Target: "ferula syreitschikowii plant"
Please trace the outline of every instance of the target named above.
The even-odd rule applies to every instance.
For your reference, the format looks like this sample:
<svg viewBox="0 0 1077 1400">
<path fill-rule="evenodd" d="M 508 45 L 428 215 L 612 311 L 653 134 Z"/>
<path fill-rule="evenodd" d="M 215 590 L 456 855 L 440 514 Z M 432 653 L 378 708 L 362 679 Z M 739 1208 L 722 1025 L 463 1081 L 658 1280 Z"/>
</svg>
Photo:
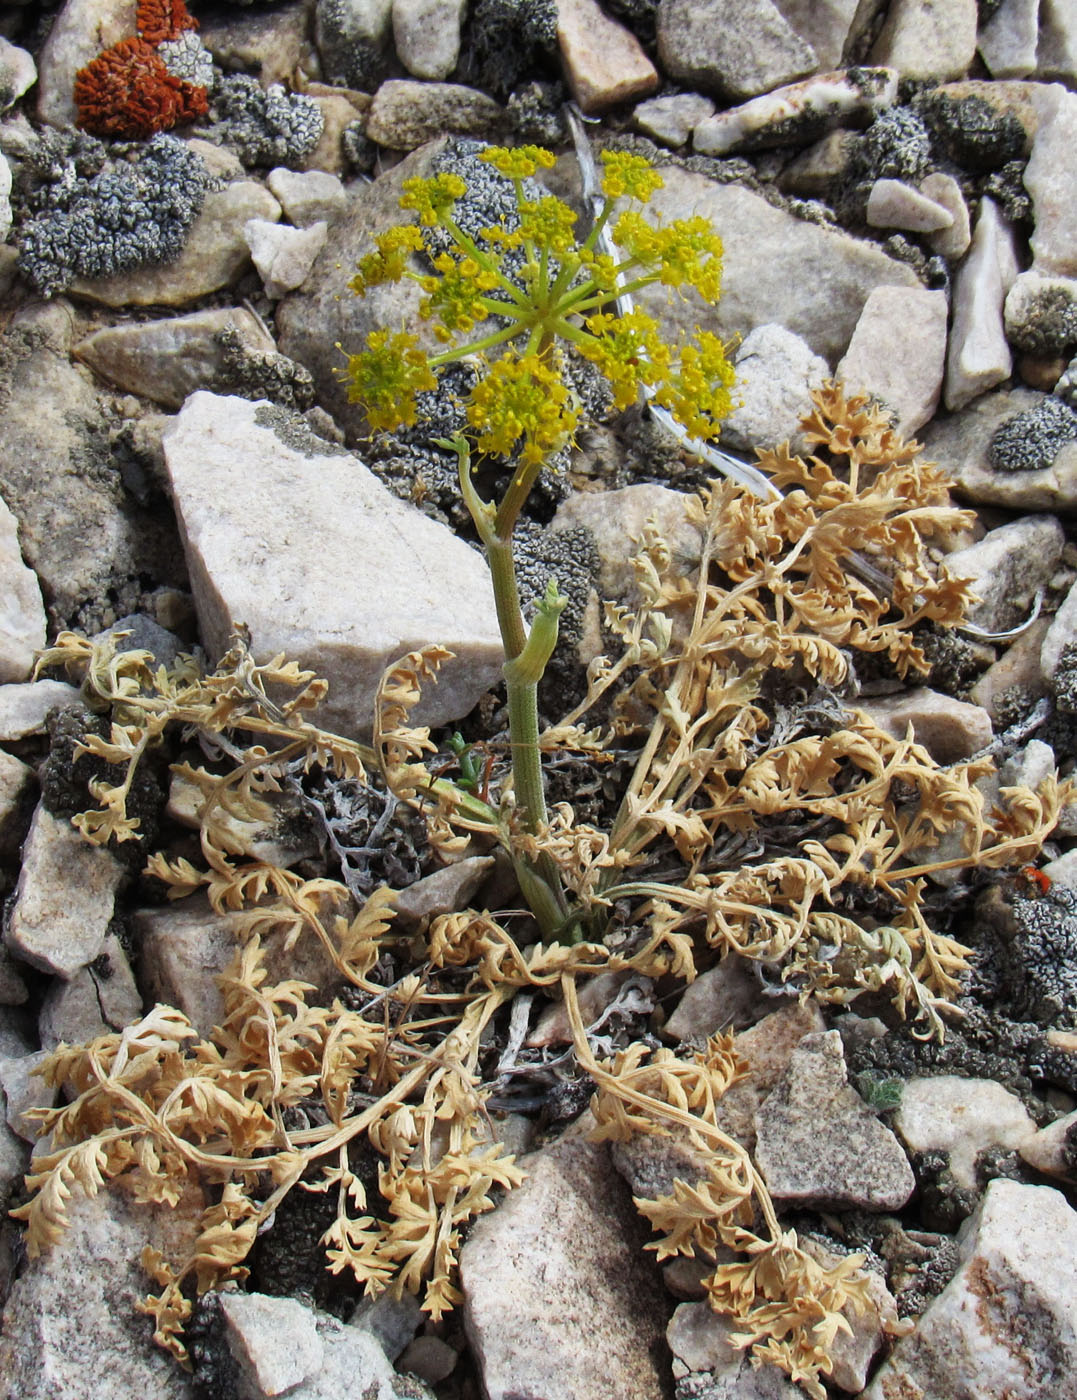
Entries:
<svg viewBox="0 0 1077 1400">
<path fill-rule="evenodd" d="M 534 146 L 483 149 L 479 157 L 513 185 L 516 218 L 470 237 L 456 217 L 456 207 L 469 193 L 461 175 L 446 172 L 405 181 L 400 205 L 417 220 L 379 234 L 350 285 L 360 297 L 374 286 L 411 279 L 423 289 L 420 314 L 446 348 L 427 354 L 414 334 L 385 328 L 368 334 L 366 348 L 348 356 L 344 376 L 351 401 L 361 404 L 372 429 L 391 430 L 420 420 L 420 394 L 437 388 L 439 371 L 466 359 L 478 375 L 464 404 L 467 433 L 438 443 L 457 451 L 461 491 L 487 553 L 504 651 L 517 821 L 530 834 L 544 828 L 546 816 L 538 739 L 537 687 L 557 640 L 558 618 L 565 601 L 552 583 L 527 626 L 521 610 L 512 553 L 512 532 L 542 466 L 574 439 L 583 411 L 567 367 L 572 354 L 592 364 L 607 383 L 615 409 L 626 409 L 644 392 L 698 439 L 714 439 L 730 407 L 734 374 L 721 338 L 702 329 L 678 345 L 666 342 L 654 317 L 631 304 L 632 295 L 655 283 L 713 304 L 720 292 L 722 243 L 708 221 L 698 216 L 655 226 L 641 211 L 663 180 L 644 158 L 629 153 L 603 152 L 602 204 L 585 233 L 577 234 L 577 211 L 540 188 L 531 177 L 555 164 L 553 153 Z M 517 860 L 524 892 L 547 937 L 572 937 L 571 915 L 554 868 Z M 508 462 L 511 478 L 500 500 L 484 501 L 472 479 L 472 453 Z M 441 230 L 436 244 L 425 231 Z"/>
</svg>

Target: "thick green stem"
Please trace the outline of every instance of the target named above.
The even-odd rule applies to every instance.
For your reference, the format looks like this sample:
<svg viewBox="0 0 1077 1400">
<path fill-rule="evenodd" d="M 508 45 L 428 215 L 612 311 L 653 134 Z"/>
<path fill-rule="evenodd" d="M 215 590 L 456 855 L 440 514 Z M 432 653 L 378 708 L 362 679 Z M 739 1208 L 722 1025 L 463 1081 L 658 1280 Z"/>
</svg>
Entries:
<svg viewBox="0 0 1077 1400">
<path fill-rule="evenodd" d="M 540 831 L 547 819 L 540 755 L 537 696 L 538 686 L 557 642 L 559 617 L 566 603 L 552 580 L 537 607 L 530 630 L 525 625 L 520 604 L 510 535 L 517 514 L 510 519 L 505 536 L 499 529 L 501 512 L 480 497 L 471 479 L 469 445 L 459 437 L 438 443 L 457 452 L 461 492 L 486 551 L 491 571 L 496 611 L 506 660 L 503 669 L 506 681 L 515 801 L 525 829 L 532 835 Z M 555 863 L 547 854 L 532 862 L 513 854 L 522 891 L 547 940 L 557 938 L 566 928 L 569 910 Z"/>
</svg>

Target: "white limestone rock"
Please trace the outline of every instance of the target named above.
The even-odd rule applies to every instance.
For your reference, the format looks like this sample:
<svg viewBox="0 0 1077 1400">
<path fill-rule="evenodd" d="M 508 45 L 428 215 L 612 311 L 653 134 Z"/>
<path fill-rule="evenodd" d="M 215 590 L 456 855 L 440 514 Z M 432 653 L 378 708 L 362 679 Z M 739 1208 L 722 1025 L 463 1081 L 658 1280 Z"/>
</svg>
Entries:
<svg viewBox="0 0 1077 1400">
<path fill-rule="evenodd" d="M 268 297 L 277 300 L 300 287 L 306 280 L 326 241 L 328 226 L 324 220 L 302 229 L 259 219 L 252 219 L 245 224 L 244 235 Z"/>
<path fill-rule="evenodd" d="M 1062 91 L 1053 116 L 1037 130 L 1030 159 L 1022 178 L 1032 198 L 1035 225 L 1030 241 L 1033 257 L 1033 271 L 1069 277 L 1077 276 L 1077 93 Z"/>
<path fill-rule="evenodd" d="M 987 631 L 1002 631 L 1014 626 L 1028 616 L 1037 590 L 1046 586 L 1060 564 L 1065 538 L 1061 523 L 1051 515 L 1035 515 L 1014 521 L 990 531 L 977 543 L 946 555 L 946 569 L 951 576 L 970 579 L 972 588 L 981 600 L 969 613 L 969 620 Z"/>
<path fill-rule="evenodd" d="M 204 641 L 215 657 L 224 653 L 234 623 L 247 624 L 256 656 L 283 653 L 330 680 L 330 695 L 320 711 L 320 722 L 350 734 L 369 731 L 375 692 L 386 667 L 410 651 L 435 642 L 455 652 L 422 698 L 423 722 L 439 724 L 466 714 L 500 674 L 502 651 L 485 560 L 448 530 L 391 495 L 357 457 L 314 436 L 302 419 L 269 405 L 200 392 L 192 396 L 164 436 L 163 443 Z"/>
<path fill-rule="evenodd" d="M 79 970 L 69 981 L 55 980 L 46 993 L 39 1015 L 38 1028 L 42 1046 L 47 1050 L 55 1048 L 61 1041 L 70 1044 L 86 1043 L 100 1036 L 120 1030 L 138 1020 L 143 1013 L 142 1001 L 127 957 L 118 939 L 110 934 L 94 963 Z"/>
<path fill-rule="evenodd" d="M 984 195 L 968 255 L 955 276 L 953 316 L 947 363 L 945 402 L 950 411 L 959 409 L 1009 376 L 1013 364 L 1003 322 L 1003 302 L 1019 271 L 1011 228 L 991 199 Z"/>
<path fill-rule="evenodd" d="M 1077 1185 L 1077 1168 L 1074 1163 L 1074 1149 L 1077 1144 L 1077 1112 L 1071 1112 L 1056 1120 L 1037 1132 L 1023 1143 L 1019 1149 L 1020 1157 L 1036 1170 Z"/>
<path fill-rule="evenodd" d="M 1036 71 L 1040 0 L 1006 0 L 980 28 L 978 36 L 979 52 L 991 76 L 996 79 L 1025 78 Z"/>
<path fill-rule="evenodd" d="M 1043 678 L 1048 684 L 1052 682 L 1059 664 L 1063 650 L 1077 640 L 1077 585 L 1073 585 L 1051 622 L 1041 647 L 1041 667 Z"/>
<path fill-rule="evenodd" d="M 859 1208 L 876 1211 L 901 1209 L 916 1188 L 914 1174 L 897 1139 L 849 1085 L 840 1032 L 830 1031 L 807 1035 L 793 1052 L 786 1072 L 755 1114 L 757 1140 L 755 1160 L 774 1200 L 805 1205 Z"/>
<path fill-rule="evenodd" d="M 871 52 L 871 61 L 896 67 L 904 78 L 947 79 L 960 77 L 969 69 L 976 52 L 978 14 L 976 0 L 894 0 L 887 13 L 887 18 Z"/>
<path fill-rule="evenodd" d="M 904 1086 L 900 1104 L 894 1116 L 895 1128 L 911 1152 L 942 1152 L 949 1156 L 949 1169 L 958 1186 L 973 1189 L 977 1186 L 975 1164 L 978 1154 L 992 1148 L 1018 1149 L 1036 1133 L 1036 1125 L 1019 1099 L 996 1082 L 945 1075 L 907 1080 Z"/>
<path fill-rule="evenodd" d="M 743 149 L 756 149 L 802 143 L 836 126 L 857 119 L 865 120 L 897 99 L 897 70 L 884 68 L 859 68 L 846 71 L 825 72 L 767 93 L 700 121 L 693 132 L 693 149 L 702 154 L 719 155 Z"/>
<path fill-rule="evenodd" d="M 948 226 L 926 235 L 925 240 L 933 252 L 954 261 L 964 256 L 971 242 L 971 226 L 969 210 L 960 186 L 952 176 L 940 171 L 932 171 L 920 182 L 919 189 L 920 193 L 950 214 L 951 222 Z"/>
<path fill-rule="evenodd" d="M 800 420 L 812 410 L 811 390 L 820 386 L 829 376 L 828 364 L 799 336 L 779 325 L 768 324 L 756 327 L 744 338 L 733 357 L 737 375 L 734 396 L 737 405 L 722 425 L 721 445 L 753 455 L 755 449 L 773 448 L 789 440 L 795 452 L 800 444 Z"/>
<path fill-rule="evenodd" d="M 120 389 L 146 397 L 170 409 L 179 409 L 190 394 L 199 388 L 214 389 L 219 381 L 223 368 L 222 349 L 217 337 L 226 330 L 235 332 L 242 347 L 258 355 L 272 352 L 274 346 L 253 314 L 244 308 L 234 307 L 138 322 L 128 321 L 99 330 L 81 340 L 73 349 L 73 355 Z"/>
<path fill-rule="evenodd" d="M 862 706 L 876 724 L 896 738 L 904 738 L 908 727 L 912 724 L 914 741 L 925 747 L 937 762 L 944 765 L 966 759 L 989 744 L 994 736 L 989 715 L 979 707 L 921 686 L 894 695 L 866 702 Z"/>
<path fill-rule="evenodd" d="M 0 742 L 12 742 L 44 732 L 49 711 L 55 708 L 67 708 L 82 703 L 79 688 L 64 682 L 52 680 L 34 682 L 0 685 Z"/>
<path fill-rule="evenodd" d="M 233 284 L 250 264 L 250 252 L 244 231 L 249 220 L 279 221 L 281 206 L 261 183 L 251 180 L 237 180 L 218 190 L 209 191 L 178 259 L 165 265 L 147 265 L 105 278 L 77 278 L 71 285 L 72 294 L 112 307 L 137 306 L 182 306 Z"/>
<path fill-rule="evenodd" d="M 10 165 L 5 155 L 0 152 L 0 244 L 6 239 L 11 229 L 13 216 L 10 200 L 10 196 L 12 185 L 12 173 Z"/>
<path fill-rule="evenodd" d="M 315 38 L 326 80 L 332 83 L 354 83 L 357 77 L 355 54 L 366 50 L 381 54 L 391 42 L 393 0 L 315 0 Z"/>
<path fill-rule="evenodd" d="M 657 37 L 659 61 L 666 75 L 730 102 L 743 101 L 803 77 L 819 68 L 819 59 L 813 47 L 800 37 L 770 0 L 664 0 L 657 11 Z"/>
<path fill-rule="evenodd" d="M 10 952 L 39 970 L 68 978 L 97 957 L 103 948 L 113 914 L 116 893 L 124 878 L 124 868 L 106 848 L 89 845 L 66 818 L 57 818 L 39 804 L 24 847 L 23 860 L 6 937 Z"/>
<path fill-rule="evenodd" d="M 415 78 L 437 81 L 447 78 L 456 67 L 460 54 L 461 26 L 466 8 L 466 0 L 392 0 L 392 27 L 396 54 L 406 70 Z"/>
<path fill-rule="evenodd" d="M 836 374 L 850 391 L 867 390 L 895 415 L 897 429 L 903 437 L 910 438 L 934 416 L 941 392 L 945 362 L 948 308 L 944 292 L 922 288 L 880 287 L 870 292 L 845 355 L 838 364 Z"/>
<path fill-rule="evenodd" d="M 1073 1286 L 1073 1260 L 1077 1255 L 1077 1215 L 1055 1188 L 992 1180 L 977 1211 L 963 1225 L 957 1238 L 962 1262 L 952 1280 L 921 1316 L 913 1333 L 899 1343 L 863 1394 L 862 1400 L 935 1400 L 943 1396 L 979 1400 L 1073 1400 L 1077 1395 L 1077 1294 Z"/>
<path fill-rule="evenodd" d="M 575 100 L 584 114 L 598 114 L 622 103 L 649 96 L 660 87 L 660 77 L 638 40 L 629 30 L 609 16 L 595 0 L 557 0 L 557 39 L 565 78 Z"/>
<path fill-rule="evenodd" d="M 1071 87 L 1077 86 L 1077 14 L 1070 0 L 1040 0 L 1039 20 L 1040 30 L 1036 62 L 1036 76 L 1047 81 L 1060 81 Z"/>
<path fill-rule="evenodd" d="M 285 167 L 277 167 L 270 171 L 266 179 L 267 187 L 281 205 L 285 217 L 297 228 L 305 228 L 322 221 L 329 223 L 346 209 L 348 197 L 340 177 L 324 170 L 293 171 Z"/>
<path fill-rule="evenodd" d="M 683 1382 L 688 1377 L 695 1377 L 705 1388 L 700 1392 L 710 1400 L 802 1400 L 802 1392 L 777 1365 L 768 1363 L 758 1367 L 752 1365 L 747 1351 L 732 1345 L 729 1338 L 736 1326 L 732 1321 L 718 1314 L 705 1302 L 685 1302 L 677 1307 L 666 1331 L 666 1339 L 673 1355 L 672 1372 L 675 1381 Z"/>
<path fill-rule="evenodd" d="M 777 7 L 794 31 L 815 50 L 819 69 L 825 71 L 839 67 L 857 12 L 859 0 L 776 0 Z"/>
<path fill-rule="evenodd" d="M 664 187 L 654 194 L 643 215 L 662 220 L 702 215 L 720 232 L 724 247 L 722 296 L 713 310 L 701 306 L 695 297 L 670 300 L 664 288 L 647 288 L 639 297 L 640 304 L 659 319 L 667 336 L 690 337 L 697 324 L 726 338 L 747 336 L 752 329 L 766 323 L 778 323 L 807 342 L 813 352 L 834 364 L 847 347 L 870 290 L 881 285 L 918 287 L 922 285 L 912 270 L 869 243 L 832 228 L 797 218 L 737 184 L 721 185 L 689 170 L 663 166 Z"/>
<path fill-rule="evenodd" d="M 39 1124 L 36 1119 L 26 1116 L 31 1110 L 53 1107 L 58 1094 L 57 1087 L 47 1085 L 43 1077 L 36 1072 L 47 1056 L 47 1051 L 41 1050 L 27 1054 L 0 1058 L 0 1083 L 7 1126 L 26 1142 L 33 1144 L 37 1140 Z"/>
<path fill-rule="evenodd" d="M 40 586 L 34 572 L 23 562 L 18 535 L 18 522 L 0 497 L 0 684 L 25 682 L 31 673 L 35 653 L 44 647 L 46 639 L 46 620 Z"/>
<path fill-rule="evenodd" d="M 514 1394 L 593 1400 L 661 1394 L 667 1374 L 657 1351 L 668 1309 L 657 1268 L 643 1248 L 648 1232 L 604 1147 L 576 1138 L 562 1140 L 521 1160 L 527 1178 L 491 1212 L 476 1219 L 460 1253 L 460 1283 L 464 1296 L 464 1325 L 481 1373 L 487 1400 L 507 1400 Z"/>
<path fill-rule="evenodd" d="M 6 111 L 37 82 L 37 67 L 31 54 L 26 50 L 12 43 L 6 38 L 0 36 L 0 114 Z"/>
<path fill-rule="evenodd" d="M 928 197 L 921 191 L 897 179 L 883 178 L 875 181 L 869 194 L 866 207 L 866 218 L 869 225 L 881 228 L 899 228 L 921 233 L 933 233 L 950 229 L 953 224 L 953 214 L 945 207 Z"/>
<path fill-rule="evenodd" d="M 681 147 L 689 141 L 696 126 L 715 113 L 715 103 L 703 94 L 689 93 L 678 93 L 641 102 L 633 109 L 633 125 L 643 134 L 674 148 Z"/>
<path fill-rule="evenodd" d="M 294 1392 L 295 1388 L 322 1369 L 324 1349 L 312 1311 L 294 1298 L 251 1293 L 226 1292 L 221 1295 L 221 1308 L 226 1324 L 226 1341 L 241 1371 L 240 1385 L 255 1395 L 273 1397 Z"/>
<path fill-rule="evenodd" d="M 20 820 L 34 774 L 32 768 L 4 750 L 0 750 L 0 858 L 11 858 L 17 855 L 23 833 Z"/>
</svg>

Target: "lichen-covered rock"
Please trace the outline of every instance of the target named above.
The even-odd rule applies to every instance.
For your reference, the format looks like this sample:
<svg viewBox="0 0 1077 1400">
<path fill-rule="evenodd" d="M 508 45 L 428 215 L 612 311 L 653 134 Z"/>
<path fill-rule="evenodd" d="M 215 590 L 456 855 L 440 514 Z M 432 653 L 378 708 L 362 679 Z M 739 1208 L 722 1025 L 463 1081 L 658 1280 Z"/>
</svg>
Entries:
<svg viewBox="0 0 1077 1400">
<path fill-rule="evenodd" d="M 1045 395 L 1037 404 L 1004 421 L 994 432 L 989 449 L 989 464 L 999 471 L 1014 472 L 1041 471 L 1052 467 L 1062 448 L 1077 441 L 1077 412 L 1057 395 Z"/>
<path fill-rule="evenodd" d="M 391 41 L 393 0 L 317 0 L 315 11 L 315 36 L 326 80 L 363 91 L 371 91 L 384 74 L 386 63 L 386 51 Z"/>
<path fill-rule="evenodd" d="M 977 503 L 992 504 L 1020 510 L 1041 509 L 1064 511 L 1077 506 L 1077 444 L 1063 447 L 1051 467 L 1037 471 L 1019 472 L 1000 472 L 990 463 L 989 450 L 994 431 L 1008 418 L 1039 403 L 1041 395 L 1024 387 L 982 395 L 955 414 L 935 417 L 922 434 L 927 458 L 944 463 L 960 498 Z"/>
<path fill-rule="evenodd" d="M 180 307 L 232 284 L 250 264 L 250 252 L 243 231 L 251 218 L 274 221 L 280 218 L 280 206 L 264 186 L 254 180 L 239 180 L 207 194 L 201 212 L 190 230 L 180 254 L 171 263 L 144 265 L 109 276 L 76 278 L 70 289 L 80 297 L 112 307 L 158 305 Z"/>
<path fill-rule="evenodd" d="M 859 68 L 847 71 L 826 72 L 773 91 L 699 121 L 693 133 L 693 149 L 703 154 L 720 155 L 736 151 L 804 144 L 836 126 L 867 120 L 895 101 L 897 93 L 897 73 L 891 68 Z"/>
<path fill-rule="evenodd" d="M 58 13 L 39 56 L 39 77 L 37 97 L 37 114 L 40 120 L 58 128 L 74 125 L 77 117 L 73 93 L 75 74 L 105 49 L 136 33 L 136 0 L 71 0 Z"/>
<path fill-rule="evenodd" d="M 812 1034 L 802 1039 L 778 1085 L 756 1112 L 756 1162 L 774 1199 L 815 1206 L 852 1207 L 875 1211 L 900 1209 L 916 1188 L 913 1173 L 897 1139 L 848 1084 L 840 1033 L 832 1031 Z"/>
<path fill-rule="evenodd" d="M 945 1153 L 953 1179 L 961 1188 L 976 1189 L 976 1160 L 979 1154 L 995 1147 L 1010 1150 L 1018 1148 L 1035 1133 L 1035 1124 L 1020 1100 L 994 1081 L 942 1075 L 908 1080 L 902 1088 L 901 1101 L 894 1117 L 894 1127 L 912 1152 Z"/>
<path fill-rule="evenodd" d="M 22 556 L 38 577 L 51 624 L 92 623 L 107 607 L 110 593 L 116 599 L 130 590 L 138 597 L 143 572 L 170 584 L 181 581 L 170 568 L 178 553 L 167 526 L 141 512 L 125 491 L 110 456 L 106 422 L 86 370 L 70 364 L 71 307 L 63 301 L 31 303 L 13 317 L 0 338 L 0 399 L 5 427 L 0 435 L 0 492 L 18 522 Z"/>
<path fill-rule="evenodd" d="M 302 94 L 290 93 L 280 84 L 273 84 L 264 90 L 256 79 L 240 74 L 223 78 L 215 95 L 215 103 L 224 123 L 222 133 L 226 142 L 235 148 L 246 166 L 296 166 L 319 143 L 325 122 L 320 109 L 313 98 Z"/>
<path fill-rule="evenodd" d="M 504 108 L 488 95 L 473 88 L 453 83 L 424 83 L 412 80 L 391 79 L 378 88 L 367 117 L 366 128 L 368 138 L 394 150 L 410 151 L 447 133 L 495 138 L 506 130 L 506 116 Z"/>
<path fill-rule="evenodd" d="M 199 156 L 176 138 L 161 132 L 146 143 L 134 165 L 116 160 L 89 178 L 79 178 L 71 168 L 69 178 L 61 178 L 41 188 L 41 211 L 23 225 L 18 240 L 20 269 L 46 298 L 80 281 L 107 278 L 147 266 L 157 267 L 177 260 L 206 199 L 207 170 Z"/>
<path fill-rule="evenodd" d="M 1028 354 L 1044 357 L 1071 353 L 1077 345 L 1077 279 L 1044 276 L 1032 270 L 1019 274 L 1007 296 L 1005 304 L 1005 323 L 1007 336 L 1014 348 Z"/>
<path fill-rule="evenodd" d="M 256 654 L 283 653 L 330 680 L 330 695 L 322 710 L 322 722 L 351 733 L 368 730 L 374 698 L 384 668 L 413 649 L 436 642 L 456 653 L 422 700 L 427 722 L 440 723 L 464 715 L 499 675 L 502 656 L 488 572 L 482 558 L 444 528 L 391 496 L 356 457 L 313 436 L 303 420 L 266 405 L 200 392 L 191 397 L 164 439 L 165 455 L 188 558 L 203 637 L 213 655 L 222 655 L 235 622 L 248 625 Z"/>
<path fill-rule="evenodd" d="M 1077 1252 L 1077 1215 L 1054 1188 L 992 1180 L 977 1212 L 966 1221 L 959 1235 L 960 1267 L 951 1281 L 921 1317 L 914 1332 L 899 1343 L 863 1395 L 864 1400 L 927 1400 L 960 1395 L 963 1400 L 1073 1400 L 1077 1393 L 1077 1299 L 1072 1284 L 1072 1262 Z"/>
<path fill-rule="evenodd" d="M 527 1178 L 496 1209 L 475 1222 L 460 1254 L 460 1280 L 464 1295 L 464 1323 L 490 1400 L 509 1400 L 512 1395 L 534 1394 L 557 1400 L 610 1400 L 611 1396 L 659 1395 L 665 1382 L 664 1365 L 656 1351 L 669 1311 L 656 1267 L 642 1248 L 648 1233 L 603 1146 L 593 1146 L 577 1136 L 522 1159 Z"/>
<path fill-rule="evenodd" d="M 557 0 L 475 0 L 471 7 L 463 77 L 502 98 L 507 97 L 525 75 L 543 69 L 556 54 L 558 9 Z"/>
</svg>

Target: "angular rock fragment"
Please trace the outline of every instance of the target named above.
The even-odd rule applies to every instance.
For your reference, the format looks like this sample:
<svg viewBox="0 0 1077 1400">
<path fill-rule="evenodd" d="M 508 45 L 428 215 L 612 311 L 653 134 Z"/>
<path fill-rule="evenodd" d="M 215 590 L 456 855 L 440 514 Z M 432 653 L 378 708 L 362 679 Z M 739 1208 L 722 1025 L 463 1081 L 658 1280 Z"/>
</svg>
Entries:
<svg viewBox="0 0 1077 1400">
<path fill-rule="evenodd" d="M 98 956 L 105 942 L 114 910 L 115 895 L 124 878 L 124 868 L 106 848 L 89 845 L 66 818 L 58 818 L 39 805 L 28 835 L 6 939 L 7 945 L 15 955 L 40 970 L 68 978 Z"/>
<path fill-rule="evenodd" d="M 527 1177 L 494 1211 L 477 1219 L 461 1251 L 460 1270 L 465 1324 L 489 1400 L 510 1400 L 511 1395 L 572 1396 L 574 1400 L 610 1400 L 611 1396 L 659 1395 L 662 1391 L 664 1366 L 655 1349 L 669 1312 L 656 1267 L 642 1249 L 647 1232 L 604 1148 L 575 1137 L 523 1159 Z"/>
<path fill-rule="evenodd" d="M 1077 1216 L 1059 1191 L 1000 1179 L 990 1182 L 979 1209 L 965 1223 L 958 1237 L 961 1263 L 953 1279 L 925 1311 L 912 1334 L 901 1341 L 863 1394 L 863 1400 L 924 1400 L 961 1395 L 962 1400 L 1073 1400 L 1077 1395 L 1077 1298 L 1073 1286 L 1073 1260 L 1077 1255 Z"/>
<path fill-rule="evenodd" d="M 897 1139 L 848 1084 L 840 1033 L 834 1031 L 808 1035 L 794 1051 L 787 1071 L 755 1115 L 757 1137 L 756 1162 L 774 1199 L 818 1206 L 851 1207 L 877 1211 L 900 1209 L 916 1188 L 913 1173 Z"/>
<path fill-rule="evenodd" d="M 976 1188 L 975 1162 L 979 1152 L 998 1147 L 1009 1150 L 1021 1147 L 1035 1133 L 1035 1124 L 1019 1099 L 994 1081 L 966 1079 L 945 1075 L 906 1081 L 894 1120 L 895 1128 L 913 1152 L 944 1152 L 949 1156 L 949 1169 L 959 1187 Z"/>
<path fill-rule="evenodd" d="M 165 454 L 188 558 L 203 637 L 214 656 L 223 654 L 235 624 L 249 626 L 254 653 L 267 658 L 281 652 L 329 679 L 331 691 L 320 712 L 322 722 L 352 734 L 370 729 L 375 693 L 386 667 L 414 649 L 437 643 L 455 653 L 423 696 L 425 722 L 437 724 L 465 714 L 499 675 L 502 655 L 488 571 L 482 558 L 448 530 L 392 496 L 356 457 L 315 437 L 302 419 L 271 406 L 199 392 L 193 395 L 164 437 Z"/>
</svg>

